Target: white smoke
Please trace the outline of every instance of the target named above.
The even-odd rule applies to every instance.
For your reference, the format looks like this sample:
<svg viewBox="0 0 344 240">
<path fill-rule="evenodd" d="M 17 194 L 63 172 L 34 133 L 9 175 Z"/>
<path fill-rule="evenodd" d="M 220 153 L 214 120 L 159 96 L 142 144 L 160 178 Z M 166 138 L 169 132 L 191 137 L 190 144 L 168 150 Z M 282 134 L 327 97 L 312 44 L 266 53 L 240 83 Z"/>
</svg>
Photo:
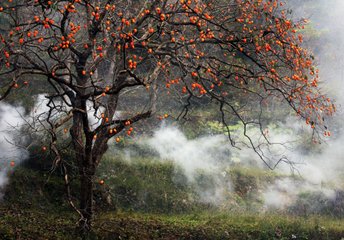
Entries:
<svg viewBox="0 0 344 240">
<path fill-rule="evenodd" d="M 311 137 L 305 139 L 310 133 L 308 128 L 301 123 L 297 123 L 294 118 L 290 118 L 284 123 L 274 123 L 268 127 L 269 136 L 267 136 L 271 142 L 281 143 L 285 143 L 283 146 L 278 144 L 270 149 L 270 156 L 275 157 L 283 156 L 293 161 L 295 165 L 291 167 L 290 163 L 281 163 L 275 171 L 279 177 L 273 182 L 268 185 L 264 184 L 261 187 L 261 196 L 264 201 L 265 209 L 284 209 L 294 204 L 301 193 L 317 193 L 321 192 L 325 196 L 330 199 L 335 196 L 335 191 L 342 187 L 340 175 L 344 168 L 344 164 L 340 159 L 342 151 L 334 151 L 333 149 L 339 149 L 340 141 L 329 142 L 327 146 L 320 153 L 306 154 L 296 150 L 296 147 L 309 141 L 311 141 Z M 228 193 L 233 191 L 232 184 L 226 176 L 231 165 L 240 163 L 242 167 L 257 167 L 266 170 L 266 167 L 258 157 L 256 153 L 249 149 L 238 150 L 230 146 L 228 139 L 225 135 L 213 135 L 205 136 L 194 139 L 188 139 L 180 129 L 174 126 L 167 126 L 163 125 L 160 129 L 156 130 L 154 134 L 149 140 L 144 142 L 157 152 L 162 160 L 172 161 L 183 170 L 190 184 L 196 183 L 200 172 L 207 174 L 212 177 L 214 184 L 209 189 L 205 188 L 196 189 L 201 197 L 201 201 L 221 205 L 228 199 Z M 239 135 L 240 129 L 234 135 Z"/>
<path fill-rule="evenodd" d="M 303 18 L 309 18 L 311 24 L 306 28 L 316 30 L 313 33 L 306 30 L 306 34 L 310 34 L 310 41 L 308 44 L 313 50 L 320 69 L 320 75 L 323 81 L 322 90 L 335 98 L 339 112 L 332 121 L 332 130 L 334 130 L 334 136 L 327 140 L 321 148 L 321 153 L 317 152 L 306 154 L 297 151 L 293 151 L 289 153 L 290 158 L 301 163 L 297 168 L 298 172 L 303 179 L 302 185 L 299 181 L 283 180 L 278 180 L 265 191 L 264 198 L 267 205 L 282 208 L 294 203 L 298 195 L 304 191 L 313 192 L 321 192 L 330 199 L 334 196 L 334 190 L 343 190 L 343 175 L 344 165 L 343 161 L 344 149 L 342 146 L 344 141 L 342 125 L 343 119 L 342 108 L 344 101 L 343 95 L 344 85 L 344 23 L 343 19 L 344 13 L 344 0 L 312 0 L 299 5 L 299 1 L 291 1 L 290 7 L 294 8 L 294 17 L 298 19 Z M 282 166 L 278 169 L 285 173 L 287 168 L 286 166 Z M 295 8 L 296 3 L 299 8 Z"/>
<path fill-rule="evenodd" d="M 221 202 L 224 198 L 224 192 L 231 189 L 230 183 L 223 181 L 223 171 L 230 161 L 230 149 L 227 138 L 223 135 L 206 136 L 194 139 L 188 139 L 178 127 L 168 126 L 163 126 L 155 132 L 153 137 L 148 140 L 148 145 L 156 151 L 157 151 L 161 159 L 164 160 L 173 161 L 177 166 L 181 167 L 190 184 L 195 183 L 200 173 L 212 176 L 214 188 L 210 189 L 203 189 L 199 192 L 202 201 L 206 202 L 217 203 Z"/>
<path fill-rule="evenodd" d="M 154 133 L 153 138 L 148 141 L 149 145 L 159 153 L 162 159 L 173 160 L 177 165 L 182 166 L 187 176 L 191 181 L 198 170 L 214 171 L 221 167 L 218 163 L 226 161 L 229 162 L 228 150 L 228 144 L 226 144 L 227 139 L 222 135 L 208 136 L 190 140 L 176 127 L 162 127 Z"/>
<path fill-rule="evenodd" d="M 8 179 L 8 174 L 22 161 L 27 158 L 28 154 L 26 151 L 21 148 L 17 147 L 15 143 L 22 137 L 18 135 L 19 128 L 23 122 L 23 118 L 22 118 L 24 111 L 22 108 L 9 105 L 2 102 L 0 105 L 0 200 L 2 196 L 1 191 L 7 183 Z"/>
</svg>

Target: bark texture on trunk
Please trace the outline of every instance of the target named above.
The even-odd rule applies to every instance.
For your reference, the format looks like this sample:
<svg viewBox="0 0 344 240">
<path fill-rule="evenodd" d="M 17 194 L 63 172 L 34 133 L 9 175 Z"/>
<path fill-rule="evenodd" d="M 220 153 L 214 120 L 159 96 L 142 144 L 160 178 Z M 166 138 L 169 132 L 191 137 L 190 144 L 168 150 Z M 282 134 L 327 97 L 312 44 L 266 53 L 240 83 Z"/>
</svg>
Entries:
<svg viewBox="0 0 344 240">
<path fill-rule="evenodd" d="M 72 136 L 73 146 L 75 153 L 75 158 L 77 163 L 79 176 L 80 186 L 79 212 L 80 216 L 79 224 L 79 228 L 83 236 L 88 236 L 92 228 L 92 223 L 94 203 L 93 195 L 94 185 L 94 178 L 97 167 L 108 148 L 108 140 L 115 135 L 113 134 L 109 134 L 109 130 L 113 128 L 108 122 L 113 120 L 117 108 L 118 94 L 114 94 L 102 98 L 103 105 L 107 106 L 105 111 L 102 113 L 107 117 L 101 120 L 100 124 L 96 129 L 92 129 L 88 119 L 88 112 L 86 104 L 86 98 L 81 96 L 86 93 L 82 93 L 80 96 L 76 95 L 73 99 L 73 124 L 70 131 Z M 126 122 L 130 122 L 132 124 L 143 119 L 147 118 L 151 115 L 151 111 L 137 114 L 128 119 L 124 119 L 113 123 L 118 133 L 127 127 Z"/>
<path fill-rule="evenodd" d="M 79 204 L 80 212 L 79 229 L 85 236 L 87 232 L 91 230 L 92 219 L 93 215 L 93 180 L 95 172 L 95 168 L 92 162 L 92 137 L 89 132 L 87 115 L 86 108 L 86 101 L 76 97 L 74 104 L 76 110 L 73 115 L 73 125 L 71 129 L 71 133 L 75 154 L 76 162 L 78 166 L 79 170 L 80 191 L 80 195 Z"/>
<path fill-rule="evenodd" d="M 94 205 L 93 200 L 93 178 L 94 174 L 90 173 L 88 173 L 87 169 L 84 170 L 86 170 L 80 177 L 80 211 L 83 215 L 81 219 L 80 218 L 79 227 L 80 227 L 82 231 L 86 232 L 92 229 L 91 228 L 91 227 L 93 215 L 93 209 Z"/>
</svg>

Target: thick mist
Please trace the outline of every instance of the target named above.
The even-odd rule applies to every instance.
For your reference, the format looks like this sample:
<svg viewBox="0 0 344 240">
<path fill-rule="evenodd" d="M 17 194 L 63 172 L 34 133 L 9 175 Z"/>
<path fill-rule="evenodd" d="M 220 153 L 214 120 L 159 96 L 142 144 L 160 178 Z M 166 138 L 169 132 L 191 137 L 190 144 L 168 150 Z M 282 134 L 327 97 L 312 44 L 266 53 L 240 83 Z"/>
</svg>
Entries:
<svg viewBox="0 0 344 240">
<path fill-rule="evenodd" d="M 343 120 L 342 108 L 344 101 L 344 94 L 343 96 L 344 85 L 344 1 L 340 0 L 311 0 L 305 2 L 304 6 L 297 1 L 290 1 L 290 6 L 294 9 L 293 14 L 294 18 L 299 19 L 305 18 L 310 20 L 304 31 L 306 35 L 309 34 L 307 45 L 314 53 L 320 71 L 320 75 L 323 82 L 321 86 L 323 91 L 335 99 L 338 111 L 330 123 L 330 128 L 333 133 L 332 137 L 327 139 L 323 142 L 322 146 L 314 147 L 315 150 L 306 154 L 302 152 L 294 151 L 289 154 L 290 158 L 301 163 L 296 167 L 299 175 L 303 178 L 302 182 L 289 180 L 278 181 L 268 189 L 265 195 L 265 202 L 269 205 L 273 205 L 279 207 L 284 207 L 294 201 L 301 192 L 321 192 L 330 199 L 335 196 L 335 191 L 339 191 L 343 190 L 343 173 L 344 168 L 343 159 L 344 152 L 343 145 L 344 141 L 342 124 Z M 321 149 L 320 153 L 316 148 Z"/>
<path fill-rule="evenodd" d="M 230 162 L 230 147 L 228 144 L 228 139 L 223 135 L 206 136 L 194 139 L 188 139 L 181 130 L 174 126 L 169 126 L 163 125 L 160 129 L 156 130 L 152 138 L 151 138 L 143 144 L 147 144 L 159 154 L 161 160 L 173 161 L 177 166 L 181 167 L 187 179 L 189 184 L 197 184 L 197 177 L 202 173 L 212 176 L 213 184 L 214 188 L 208 189 L 204 189 L 198 192 L 202 202 L 218 204 L 224 201 L 224 193 L 231 190 L 230 182 L 224 181 L 225 170 Z"/>
<path fill-rule="evenodd" d="M 24 112 L 22 108 L 18 107 L 14 107 L 10 105 L 4 103 L 0 103 L 0 200 L 2 196 L 2 190 L 6 184 L 8 180 L 8 176 L 19 163 L 27 158 L 27 152 L 24 150 L 16 146 L 16 143 L 20 141 L 21 137 L 19 133 L 19 128 L 24 122 L 22 117 Z"/>
</svg>

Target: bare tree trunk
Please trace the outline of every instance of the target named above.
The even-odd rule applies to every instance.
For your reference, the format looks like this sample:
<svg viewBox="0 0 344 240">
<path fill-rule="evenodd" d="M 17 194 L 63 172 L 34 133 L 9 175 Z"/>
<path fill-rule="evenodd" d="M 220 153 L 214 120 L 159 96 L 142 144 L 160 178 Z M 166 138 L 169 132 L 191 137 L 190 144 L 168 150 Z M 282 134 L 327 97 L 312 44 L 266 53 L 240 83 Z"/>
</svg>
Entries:
<svg viewBox="0 0 344 240">
<path fill-rule="evenodd" d="M 80 210 L 83 216 L 79 223 L 80 230 L 84 232 L 84 233 L 90 231 L 91 229 L 92 220 L 93 216 L 93 202 L 93 181 L 94 173 L 92 169 L 92 165 L 84 168 L 81 175 L 80 173 Z"/>
<path fill-rule="evenodd" d="M 80 211 L 82 214 L 82 219 L 80 219 L 79 226 L 80 230 L 85 234 L 86 234 L 91 230 L 94 210 L 94 201 L 93 197 L 94 183 L 94 179 L 96 166 L 94 163 L 95 159 L 92 159 L 91 154 L 86 156 L 82 169 L 80 169 Z M 103 151 L 102 153 L 98 153 L 96 157 L 99 162 L 105 152 Z"/>
<path fill-rule="evenodd" d="M 95 172 L 95 167 L 92 161 L 92 137 L 90 134 L 88 127 L 88 123 L 86 109 L 86 102 L 76 97 L 74 104 L 76 110 L 73 115 L 73 125 L 71 129 L 71 133 L 72 137 L 76 160 L 79 170 L 80 192 L 80 196 L 79 205 L 80 209 L 81 217 L 79 221 L 79 229 L 83 235 L 87 235 L 91 228 L 93 213 L 93 179 Z"/>
</svg>

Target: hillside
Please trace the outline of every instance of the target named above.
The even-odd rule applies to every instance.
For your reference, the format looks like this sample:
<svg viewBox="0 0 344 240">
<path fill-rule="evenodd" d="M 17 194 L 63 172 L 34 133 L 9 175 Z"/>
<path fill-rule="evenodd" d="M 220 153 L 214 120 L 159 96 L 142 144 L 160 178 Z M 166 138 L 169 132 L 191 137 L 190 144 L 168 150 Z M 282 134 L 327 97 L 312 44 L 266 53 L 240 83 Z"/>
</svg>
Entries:
<svg viewBox="0 0 344 240">
<path fill-rule="evenodd" d="M 247 209 L 256 209 L 260 206 L 249 204 L 253 197 L 248 195 L 246 188 L 254 183 L 259 188 L 275 179 L 283 177 L 276 174 L 242 168 L 233 168 L 229 175 L 238 186 L 231 197 L 234 202 L 225 206 L 216 206 L 197 200 L 197 193 L 191 185 L 174 182 L 175 168 L 171 162 L 164 163 L 147 159 L 129 163 L 121 159 L 106 158 L 98 174 L 99 179 L 105 179 L 105 184 L 97 184 L 97 204 L 94 231 L 88 239 L 320 239 L 341 239 L 344 235 L 344 225 L 342 220 L 327 215 L 321 216 L 317 215 L 299 216 L 271 211 L 265 213 L 249 211 Z M 78 235 L 75 231 L 77 216 L 69 207 L 65 199 L 63 183 L 62 179 L 58 172 L 52 174 L 39 172 L 33 168 L 24 165 L 17 167 L 10 177 L 10 182 L 7 187 L 4 199 L 0 206 L 0 239 L 77 239 Z M 110 166 L 118 172 L 109 176 Z M 111 202 L 107 197 L 111 193 Z M 186 202 L 186 198 L 195 200 Z"/>
</svg>

